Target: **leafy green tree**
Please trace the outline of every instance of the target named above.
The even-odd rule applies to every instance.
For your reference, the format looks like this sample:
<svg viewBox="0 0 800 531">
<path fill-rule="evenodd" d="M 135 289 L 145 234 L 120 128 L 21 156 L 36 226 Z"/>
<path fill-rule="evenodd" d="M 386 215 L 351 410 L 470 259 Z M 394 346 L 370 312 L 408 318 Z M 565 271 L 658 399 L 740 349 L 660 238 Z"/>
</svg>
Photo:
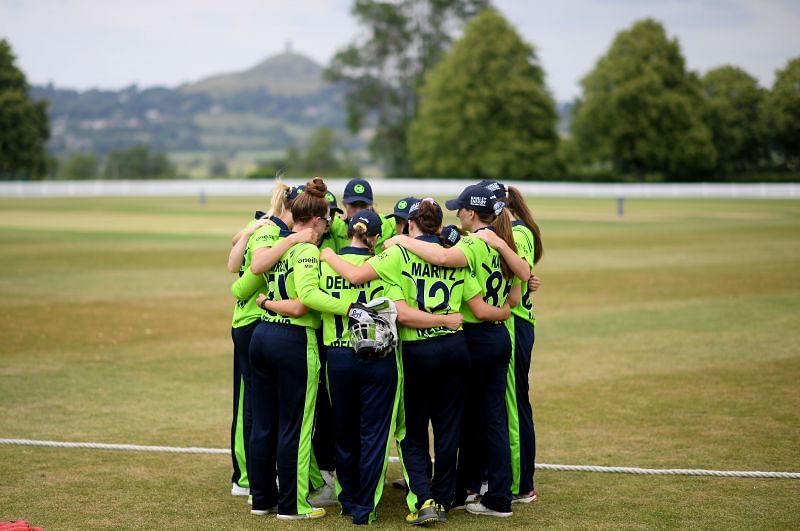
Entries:
<svg viewBox="0 0 800 531">
<path fill-rule="evenodd" d="M 632 173 L 642 180 L 647 174 L 657 173 L 676 178 L 692 178 L 709 171 L 716 165 L 716 155 L 710 130 L 703 122 L 703 100 L 700 82 L 695 75 L 687 72 L 678 41 L 668 39 L 663 26 L 654 19 L 637 21 L 630 29 L 618 33 L 608 52 L 600 59 L 593 70 L 582 79 L 583 97 L 577 101 L 573 116 L 572 129 L 582 156 L 592 163 L 610 161 L 617 172 Z"/>
<path fill-rule="evenodd" d="M 349 130 L 354 133 L 367 126 L 375 130 L 369 146 L 371 154 L 384 164 L 388 174 L 394 176 L 411 175 L 411 167 L 406 147 L 406 130 L 417 111 L 417 92 L 422 84 L 426 71 L 437 63 L 463 24 L 488 5 L 488 0 L 399 0 L 391 2 L 383 0 L 355 0 L 351 13 L 364 29 L 364 38 L 351 43 L 335 55 L 326 71 L 328 80 L 344 82 L 350 87 L 346 98 Z"/>
<path fill-rule="evenodd" d="M 62 165 L 58 174 L 58 179 L 69 180 L 80 180 L 93 179 L 97 178 L 99 165 L 98 160 L 91 154 L 76 153 L 69 157 Z"/>
<path fill-rule="evenodd" d="M 773 144 L 783 159 L 785 165 L 791 169 L 800 169 L 800 57 L 790 59 L 784 69 L 777 71 L 772 90 L 767 99 L 767 112 L 770 134 Z"/>
<path fill-rule="evenodd" d="M 47 173 L 48 167 L 47 153 L 45 145 L 50 133 L 47 112 L 47 103 L 43 101 L 32 101 L 28 94 L 29 88 L 24 73 L 14 65 L 15 59 L 10 44 L 4 38 L 0 42 L 0 179 L 41 179 Z"/>
<path fill-rule="evenodd" d="M 456 42 L 444 59 L 430 71 L 422 91 L 422 98 L 418 116 L 411 124 L 408 133 L 408 145 L 415 171 L 426 176 L 441 177 L 525 179 L 551 179 L 557 171 L 557 115 L 554 102 L 544 85 L 544 75 L 532 46 L 525 43 L 510 24 L 494 9 L 486 9 L 469 23 L 462 39 Z"/>
<path fill-rule="evenodd" d="M 717 173 L 723 175 L 729 174 L 735 171 L 741 172 L 755 167 L 764 154 L 764 138 L 763 121 L 761 116 L 765 91 L 758 86 L 757 80 L 741 69 L 733 66 L 725 66 L 708 71 L 702 80 L 706 103 L 705 110 L 706 114 L 705 121 L 711 130 L 714 144 L 717 154 Z"/>
<path fill-rule="evenodd" d="M 104 177 L 112 179 L 147 179 L 173 177 L 175 172 L 174 168 L 165 154 L 161 153 L 151 153 L 149 148 L 143 144 L 126 149 L 111 151 L 107 159 L 104 171 Z"/>
</svg>

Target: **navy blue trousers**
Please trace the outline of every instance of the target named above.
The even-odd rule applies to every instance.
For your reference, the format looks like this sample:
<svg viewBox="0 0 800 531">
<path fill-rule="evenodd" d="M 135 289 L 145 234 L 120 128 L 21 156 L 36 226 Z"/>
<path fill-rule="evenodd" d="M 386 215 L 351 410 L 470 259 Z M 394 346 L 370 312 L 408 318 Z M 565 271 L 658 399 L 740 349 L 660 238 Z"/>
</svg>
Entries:
<svg viewBox="0 0 800 531">
<path fill-rule="evenodd" d="M 529 379 L 532 351 L 535 339 L 535 330 L 533 324 L 528 321 L 517 316 L 513 316 L 514 320 L 515 342 L 515 362 L 514 367 L 515 373 L 516 395 L 520 437 L 520 471 L 519 492 L 513 494 L 523 494 L 534 490 L 535 457 L 536 452 L 534 419 L 529 394 L 530 390 Z"/>
<path fill-rule="evenodd" d="M 335 461 L 338 482 L 341 488 L 338 497 L 343 514 L 352 516 L 353 524 L 367 524 L 379 501 L 383 487 L 388 444 L 393 437 L 392 421 L 394 417 L 394 404 L 397 393 L 398 375 L 396 356 L 393 351 L 385 358 L 364 362 L 356 360 L 351 348 L 329 348 L 327 352 L 327 373 L 335 431 Z"/>
<path fill-rule="evenodd" d="M 244 326 L 230 329 L 234 347 L 233 366 L 233 418 L 231 428 L 231 444 L 233 468 L 232 482 L 238 484 L 243 475 L 247 479 L 246 470 L 241 470 L 239 460 L 236 455 L 236 436 L 239 420 L 240 397 L 243 397 L 243 407 L 242 423 L 244 446 L 245 467 L 246 467 L 250 434 L 252 422 L 252 414 L 250 404 L 251 373 L 250 369 L 249 352 L 252 335 L 260 321 L 257 320 Z M 244 392 L 242 393 L 241 386 L 244 382 Z"/>
<path fill-rule="evenodd" d="M 452 506 L 455 495 L 460 434 L 466 378 L 470 363 L 470 358 L 463 332 L 455 333 L 418 341 L 403 342 L 402 353 L 404 376 L 404 398 L 406 433 L 400 444 L 403 462 L 408 478 L 409 493 L 407 501 L 410 509 L 417 510 L 427 499 L 433 499 L 449 510 Z M 428 429 L 429 421 L 433 429 L 435 461 L 432 482 L 428 483 L 430 462 Z"/>
<path fill-rule="evenodd" d="M 474 485 L 479 486 L 485 469 L 488 477 L 488 490 L 482 498 L 483 505 L 495 511 L 511 512 L 511 463 L 505 395 L 507 383 L 507 374 L 511 353 L 511 340 L 504 324 L 487 323 L 464 324 L 464 332 L 470 356 L 470 366 L 466 393 L 467 411 L 463 416 L 456 502 L 460 506 L 466 496 L 466 489 L 475 490 Z"/>
<path fill-rule="evenodd" d="M 250 491 L 253 498 L 253 508 L 262 510 L 271 508 L 277 503 L 280 514 L 305 514 L 312 510 L 307 501 L 311 447 L 311 441 L 319 366 L 315 336 L 305 328 L 293 325 L 261 322 L 253 334 L 250 349 L 253 423 L 251 431 L 249 454 Z M 280 485 L 279 493 L 275 485 L 276 467 Z"/>
</svg>

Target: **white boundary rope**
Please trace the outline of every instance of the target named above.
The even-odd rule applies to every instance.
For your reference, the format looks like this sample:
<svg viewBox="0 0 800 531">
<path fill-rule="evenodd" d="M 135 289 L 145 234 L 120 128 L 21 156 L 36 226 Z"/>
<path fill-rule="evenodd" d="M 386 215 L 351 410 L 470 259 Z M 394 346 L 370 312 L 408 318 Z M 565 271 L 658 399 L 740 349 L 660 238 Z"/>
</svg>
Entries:
<svg viewBox="0 0 800 531">
<path fill-rule="evenodd" d="M 698 469 L 651 469 L 632 467 L 613 467 L 603 466 L 544 464 L 538 463 L 535 466 L 537 470 L 580 472 L 620 473 L 642 475 L 678 475 L 724 477 L 800 479 L 800 472 L 727 471 Z M 0 439 L 0 445 L 12 445 L 113 450 L 176 453 L 230 455 L 230 449 L 193 447 L 175 447 L 121 444 L 113 444 L 82 442 L 67 442 L 19 439 Z M 398 462 L 398 457 L 390 457 L 390 462 Z"/>
</svg>

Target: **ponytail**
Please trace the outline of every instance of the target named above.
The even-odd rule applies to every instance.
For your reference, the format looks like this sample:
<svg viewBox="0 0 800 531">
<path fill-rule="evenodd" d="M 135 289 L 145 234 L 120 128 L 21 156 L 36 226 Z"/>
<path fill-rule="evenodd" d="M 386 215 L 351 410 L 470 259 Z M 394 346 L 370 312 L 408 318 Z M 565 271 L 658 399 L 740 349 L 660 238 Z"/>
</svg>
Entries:
<svg viewBox="0 0 800 531">
<path fill-rule="evenodd" d="M 351 239 L 356 236 L 360 242 L 369 250 L 370 254 L 374 254 L 374 247 L 373 242 L 371 242 L 366 234 L 367 228 L 363 223 L 358 223 L 353 227 L 348 227 L 347 237 Z"/>
<path fill-rule="evenodd" d="M 502 209 L 498 215 L 490 214 L 481 214 L 476 212 L 478 218 L 481 222 L 493 225 L 496 234 L 516 253 L 517 249 L 514 241 L 510 216 L 507 210 Z M 507 263 L 504 258 L 500 254 L 501 262 L 501 269 L 504 278 L 511 279 L 515 276 L 512 269 Z"/>
<path fill-rule="evenodd" d="M 508 207 L 515 218 L 523 222 L 526 227 L 534 234 L 534 264 L 538 263 L 543 255 L 543 248 L 540 229 L 526 203 L 522 195 L 517 188 L 508 185 L 507 189 Z"/>
<path fill-rule="evenodd" d="M 276 184 L 271 197 L 270 208 L 266 215 L 268 217 L 281 217 L 285 211 L 289 209 L 290 203 L 288 196 L 289 186 L 279 180 L 276 180 Z"/>
</svg>

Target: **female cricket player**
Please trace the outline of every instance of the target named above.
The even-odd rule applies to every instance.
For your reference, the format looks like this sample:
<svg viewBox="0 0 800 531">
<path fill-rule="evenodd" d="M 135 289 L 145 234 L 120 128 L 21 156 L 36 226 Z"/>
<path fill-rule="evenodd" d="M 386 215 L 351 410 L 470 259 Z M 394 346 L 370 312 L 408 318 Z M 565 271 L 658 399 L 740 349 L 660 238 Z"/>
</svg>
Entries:
<svg viewBox="0 0 800 531">
<path fill-rule="evenodd" d="M 319 314 L 311 311 L 300 317 L 285 317 L 272 312 L 265 312 L 252 337 L 250 349 L 253 421 L 249 451 L 250 464 L 249 471 L 254 514 L 278 513 L 278 518 L 284 520 L 319 518 L 325 515 L 325 510 L 312 507 L 308 501 L 311 436 L 318 380 L 319 360 L 315 329 L 320 326 Z M 275 300 L 298 298 L 311 309 L 322 306 L 318 299 L 325 299 L 325 308 L 340 315 L 347 314 L 347 303 L 328 296 L 319 290 L 319 251 L 315 244 L 304 242 L 292 246 L 268 272 L 268 298 Z M 329 209 L 325 198 L 326 186 L 320 178 L 306 184 L 306 190 L 291 203 L 291 212 L 296 231 L 314 231 L 316 241 L 329 225 Z M 253 254 L 253 262 L 242 278 L 248 285 L 243 291 L 251 290 L 259 284 L 258 275 L 265 273 L 264 261 L 259 259 L 261 250 Z M 275 486 L 276 465 L 280 484 L 280 493 Z"/>
<path fill-rule="evenodd" d="M 510 364 L 506 400 L 509 413 L 509 433 L 512 468 L 512 503 L 529 503 L 537 501 L 537 494 L 534 487 L 535 456 L 536 452 L 534 422 L 529 393 L 529 375 L 534 338 L 535 322 L 530 292 L 527 288 L 521 298 L 520 303 L 512 309 L 512 317 L 506 322 L 513 341 L 513 356 Z M 535 264 L 540 260 L 543 253 L 540 230 L 518 189 L 495 182 L 481 182 L 493 187 L 498 198 L 509 201 L 507 207 L 512 217 L 512 229 L 517 252 L 529 265 L 532 271 Z M 486 242 L 491 246 L 496 245 L 499 238 L 488 235 Z M 539 288 L 534 285 L 532 291 Z"/>
<path fill-rule="evenodd" d="M 250 368 L 248 354 L 251 337 L 262 313 L 256 304 L 257 291 L 248 297 L 238 300 L 234 308 L 231 334 L 234 347 L 234 355 L 233 418 L 231 428 L 231 449 L 233 465 L 232 488 L 231 495 L 249 495 L 249 481 L 247 471 L 247 444 L 249 439 L 251 423 L 250 398 Z M 297 189 L 278 182 L 273 192 L 270 211 L 266 215 L 258 210 L 254 219 L 243 229 L 234 236 L 228 262 L 229 271 L 238 272 L 241 277 L 252 261 L 253 244 L 256 238 L 251 237 L 259 230 L 268 235 L 270 243 L 277 239 L 281 226 L 288 228 L 292 223 L 291 214 L 288 208 L 297 193 Z M 272 250 L 270 259 L 276 262 L 282 253 L 295 243 L 302 241 L 298 235 Z"/>
<path fill-rule="evenodd" d="M 484 467 L 488 470 L 488 490 L 480 502 L 466 504 L 467 511 L 474 514 L 504 517 L 511 516 L 511 466 L 505 400 L 507 370 L 511 354 L 511 343 L 508 331 L 503 322 L 507 317 L 484 323 L 467 307 L 461 306 L 465 317 L 464 334 L 469 350 L 470 364 L 466 394 L 476 400 L 479 411 L 464 413 L 459 454 L 458 482 L 454 505 L 458 507 L 465 504 L 468 490 L 479 490 Z M 466 267 L 477 280 L 483 300 L 492 306 L 503 307 L 507 299 L 512 307 L 518 302 L 519 290 L 515 275 L 528 279 L 530 272 L 526 264 L 524 274 L 517 275 L 503 255 L 470 234 L 461 238 L 456 245 L 448 249 L 415 239 L 398 236 L 387 242 L 387 246 L 397 243 L 418 256 L 437 265 L 451 267 Z M 517 257 L 513 242 L 510 220 L 501 203 L 497 204 L 495 195 L 484 186 L 473 185 L 466 188 L 457 198 L 446 202 L 447 209 L 455 210 L 463 228 L 474 234 L 486 230 L 495 231 L 507 244 L 509 256 Z"/>
<path fill-rule="evenodd" d="M 400 334 L 404 375 L 404 400 L 406 432 L 399 445 L 406 481 L 409 487 L 407 502 L 410 513 L 406 519 L 407 523 L 417 525 L 446 520 L 446 512 L 452 507 L 456 485 L 456 468 L 464 394 L 465 378 L 469 364 L 469 355 L 463 333 L 452 327 L 440 326 L 421 328 L 417 324 L 403 323 Z M 487 319 L 500 320 L 508 318 L 510 307 L 497 308 L 486 305 L 480 297 L 480 287 L 466 269 L 434 266 L 402 248 L 394 246 L 360 266 L 355 266 L 325 251 L 323 258 L 344 278 L 355 284 L 378 278 L 400 287 L 398 306 L 414 306 L 444 320 L 461 308 Z M 429 198 L 413 204 L 409 210 L 408 223 L 410 237 L 441 249 L 438 234 L 443 215 L 440 206 Z M 433 426 L 436 464 L 431 485 L 428 484 L 428 422 Z"/>
</svg>

